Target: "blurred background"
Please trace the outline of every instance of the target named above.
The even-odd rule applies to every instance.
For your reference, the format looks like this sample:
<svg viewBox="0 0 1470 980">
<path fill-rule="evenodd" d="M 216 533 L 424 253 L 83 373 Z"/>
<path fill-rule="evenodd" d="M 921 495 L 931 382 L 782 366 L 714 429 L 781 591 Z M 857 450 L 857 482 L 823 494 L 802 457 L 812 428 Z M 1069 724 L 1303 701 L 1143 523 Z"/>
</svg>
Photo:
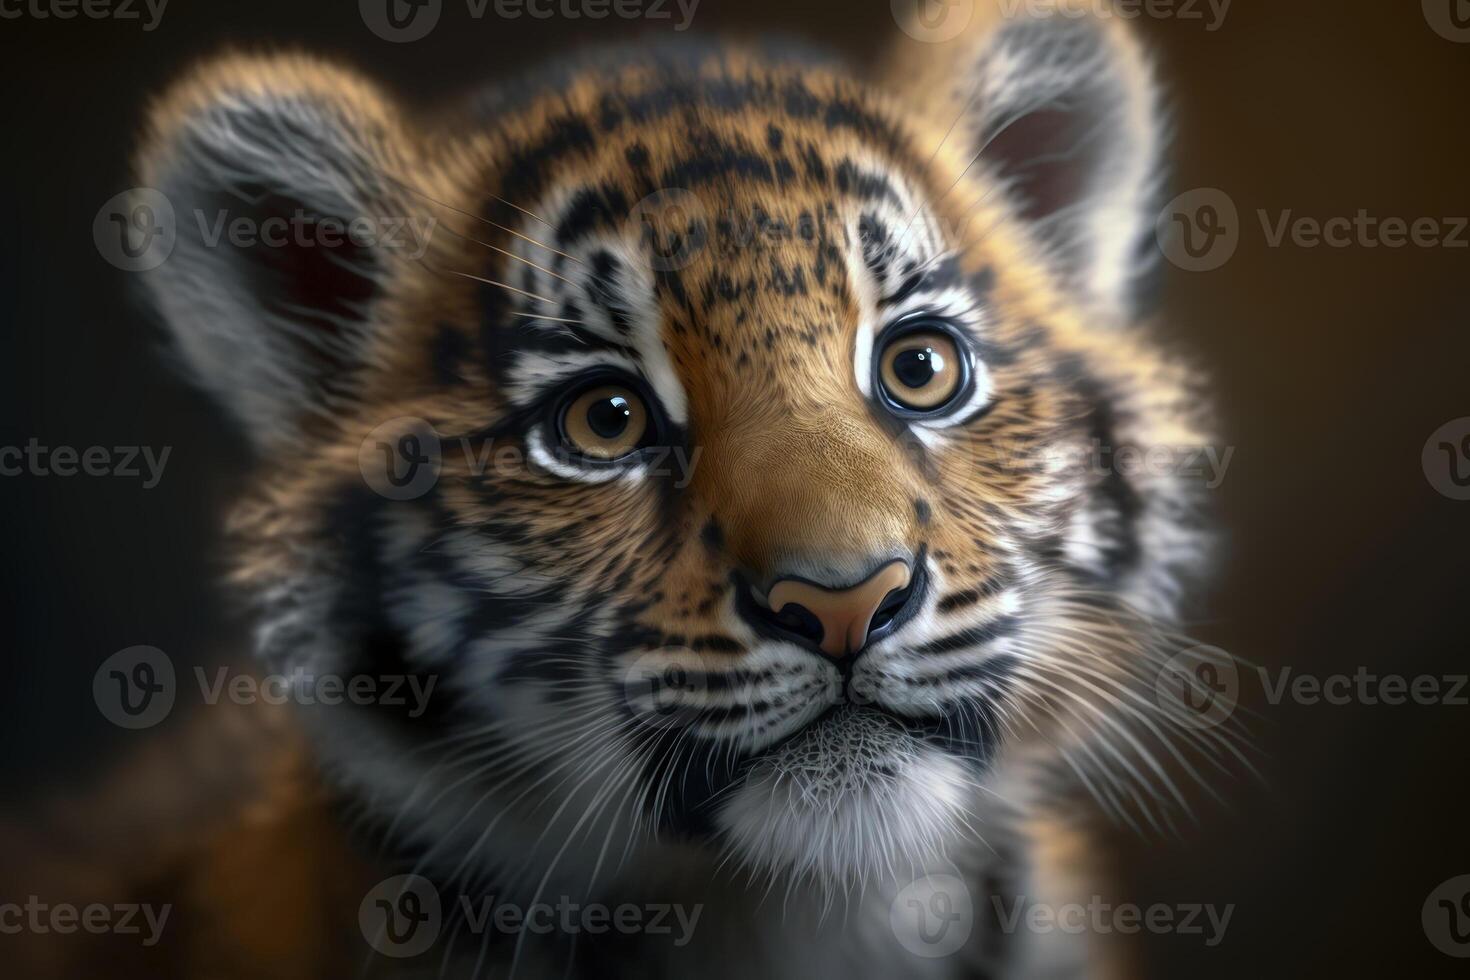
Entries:
<svg viewBox="0 0 1470 980">
<path fill-rule="evenodd" d="M 1233 255 L 1201 272 L 1164 262 L 1161 332 L 1213 377 L 1231 465 L 1212 499 L 1225 534 L 1224 562 L 1190 629 L 1198 638 L 1280 674 L 1447 676 L 1470 673 L 1470 505 L 1422 455 L 1432 433 L 1470 414 L 1470 124 L 1470 4 L 1462 0 L 1238 0 L 1224 7 L 1180 0 L 1138 20 L 1171 101 L 1173 194 L 1211 187 L 1235 206 Z M 171 373 L 126 274 L 101 258 L 90 230 L 101 205 L 131 184 L 128 163 L 145 99 L 192 61 L 223 49 L 291 44 L 347 58 L 427 112 L 473 85 L 538 63 L 576 44 L 674 32 L 680 13 L 660 22 L 468 18 L 463 5 L 447 4 L 441 26 L 416 43 L 387 44 L 367 29 L 353 2 L 172 0 L 151 30 L 145 5 L 135 20 L 2 15 L 5 167 L 0 245 L 0 445 L 171 447 L 163 478 L 0 476 L 5 637 L 0 698 L 4 807 L 67 792 L 102 773 L 137 737 L 102 718 L 92 698 L 92 674 L 111 653 L 141 643 L 165 649 L 181 671 L 239 653 L 241 628 L 211 588 L 220 568 L 219 515 L 248 464 L 243 443 L 215 408 Z M 1120 895 L 1137 902 L 1235 904 L 1227 936 L 1213 949 L 1191 935 L 1134 939 L 1140 976 L 1464 975 L 1465 962 L 1437 950 L 1420 919 L 1425 899 L 1445 880 L 1470 872 L 1470 705 L 1270 702 L 1255 671 L 1245 671 L 1240 690 L 1262 750 L 1263 786 L 1242 778 L 1221 787 L 1227 806 L 1202 798 L 1177 838 L 1143 840 L 1122 831 Z M 699 0 L 688 35 L 779 33 L 808 39 L 864 64 L 900 36 L 887 0 Z M 1356 233 L 1346 245 L 1272 239 L 1280 220 L 1355 218 L 1361 211 L 1376 219 L 1433 219 L 1440 244 L 1390 243 Z"/>
</svg>

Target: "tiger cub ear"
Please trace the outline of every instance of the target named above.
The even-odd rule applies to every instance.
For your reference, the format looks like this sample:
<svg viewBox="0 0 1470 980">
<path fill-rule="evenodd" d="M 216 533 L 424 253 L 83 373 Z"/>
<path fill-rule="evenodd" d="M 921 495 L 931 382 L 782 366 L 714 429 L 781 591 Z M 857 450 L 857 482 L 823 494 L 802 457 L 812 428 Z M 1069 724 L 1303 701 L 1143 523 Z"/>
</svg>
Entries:
<svg viewBox="0 0 1470 980">
<path fill-rule="evenodd" d="M 1010 212 L 1027 228 L 1064 284 L 1096 314 L 1126 320 L 1136 313 L 1158 254 L 1151 241 L 1162 181 L 1160 162 L 1164 126 L 1148 61 L 1127 24 L 1117 17 L 1100 17 L 1087 3 L 1059 0 L 1039 4 L 1018 0 L 977 0 L 943 5 L 937 16 L 927 0 L 915 0 L 885 69 L 886 81 L 937 128 L 950 155 L 999 184 Z"/>
<path fill-rule="evenodd" d="M 352 370 L 362 363 L 370 338 L 369 308 L 396 263 L 422 255 L 423 202 L 406 199 L 412 142 L 389 102 L 366 82 L 350 72 L 299 56 L 224 57 L 182 79 L 152 105 L 137 161 L 138 201 L 165 215 L 149 217 L 173 243 L 159 265 L 140 273 L 190 373 L 240 420 L 258 448 L 291 438 L 311 413 L 329 412 L 351 394 Z"/>
</svg>

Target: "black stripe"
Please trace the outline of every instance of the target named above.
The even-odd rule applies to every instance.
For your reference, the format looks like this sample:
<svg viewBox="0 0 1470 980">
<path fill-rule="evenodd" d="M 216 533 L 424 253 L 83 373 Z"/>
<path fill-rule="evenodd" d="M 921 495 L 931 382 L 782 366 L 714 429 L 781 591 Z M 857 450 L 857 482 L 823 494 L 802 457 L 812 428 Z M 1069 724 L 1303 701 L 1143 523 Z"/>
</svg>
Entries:
<svg viewBox="0 0 1470 980">
<path fill-rule="evenodd" d="M 1019 626 L 1019 617 L 1012 615 L 1004 615 L 989 623 L 980 626 L 969 628 L 958 633 L 919 646 L 914 652 L 923 655 L 947 653 L 979 646 L 1016 632 Z"/>
<path fill-rule="evenodd" d="M 886 200 L 899 207 L 903 205 L 896 191 L 886 177 L 861 170 L 849 159 L 844 159 L 838 165 L 835 172 L 836 185 L 840 192 L 852 195 L 863 201 Z"/>
<path fill-rule="evenodd" d="M 937 611 L 941 613 L 950 613 L 958 609 L 965 608 L 996 594 L 1004 587 L 998 579 L 991 579 L 975 587 L 942 597 L 937 604 Z"/>
</svg>

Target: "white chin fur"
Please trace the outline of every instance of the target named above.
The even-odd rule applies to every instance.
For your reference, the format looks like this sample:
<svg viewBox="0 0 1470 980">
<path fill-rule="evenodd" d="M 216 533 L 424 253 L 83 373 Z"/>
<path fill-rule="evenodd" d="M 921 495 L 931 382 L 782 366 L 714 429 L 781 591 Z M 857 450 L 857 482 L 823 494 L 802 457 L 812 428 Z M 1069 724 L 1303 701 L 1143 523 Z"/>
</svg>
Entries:
<svg viewBox="0 0 1470 980">
<path fill-rule="evenodd" d="M 821 886 L 841 890 L 907 874 L 944 855 L 948 843 L 958 840 L 968 820 L 972 781 L 961 761 L 905 733 L 883 715 L 871 709 L 845 707 L 760 758 L 717 817 L 733 866 L 745 868 L 753 877 L 808 879 Z"/>
</svg>

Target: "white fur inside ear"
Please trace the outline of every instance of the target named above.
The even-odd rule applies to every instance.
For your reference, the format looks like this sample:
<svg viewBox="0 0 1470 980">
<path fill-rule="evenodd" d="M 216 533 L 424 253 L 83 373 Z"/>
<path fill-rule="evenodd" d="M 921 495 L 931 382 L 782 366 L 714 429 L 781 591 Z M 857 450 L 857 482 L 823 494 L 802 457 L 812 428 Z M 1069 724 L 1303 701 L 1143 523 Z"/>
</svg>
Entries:
<svg viewBox="0 0 1470 980">
<path fill-rule="evenodd" d="M 1045 200 L 1029 221 L 1032 236 L 1087 307 L 1108 319 L 1127 318 L 1133 305 L 1136 284 L 1157 259 L 1143 246 L 1155 223 L 1163 125 L 1151 68 L 1135 38 L 1121 25 L 1093 17 L 1059 16 L 1020 17 L 997 28 L 974 58 L 965 91 L 977 92 L 980 111 L 971 125 L 979 165 L 1003 185 L 1015 204 L 1037 205 L 1028 197 L 1042 172 L 1063 173 L 1067 199 Z M 1024 139 L 1030 121 L 1045 120 L 1043 129 L 1060 119 L 1065 138 L 1049 135 L 1032 147 Z"/>
<path fill-rule="evenodd" d="M 288 442 L 306 415 L 335 415 L 347 391 L 348 370 L 360 361 L 370 340 L 368 299 L 388 273 L 397 229 L 415 219 L 432 220 L 422 203 L 405 205 L 395 177 L 406 141 L 392 129 L 386 105 L 357 77 L 304 59 L 227 58 L 205 67 L 159 101 L 141 157 L 139 179 L 169 202 L 176 234 L 171 254 L 142 277 L 193 378 L 237 417 L 258 447 Z"/>
</svg>

